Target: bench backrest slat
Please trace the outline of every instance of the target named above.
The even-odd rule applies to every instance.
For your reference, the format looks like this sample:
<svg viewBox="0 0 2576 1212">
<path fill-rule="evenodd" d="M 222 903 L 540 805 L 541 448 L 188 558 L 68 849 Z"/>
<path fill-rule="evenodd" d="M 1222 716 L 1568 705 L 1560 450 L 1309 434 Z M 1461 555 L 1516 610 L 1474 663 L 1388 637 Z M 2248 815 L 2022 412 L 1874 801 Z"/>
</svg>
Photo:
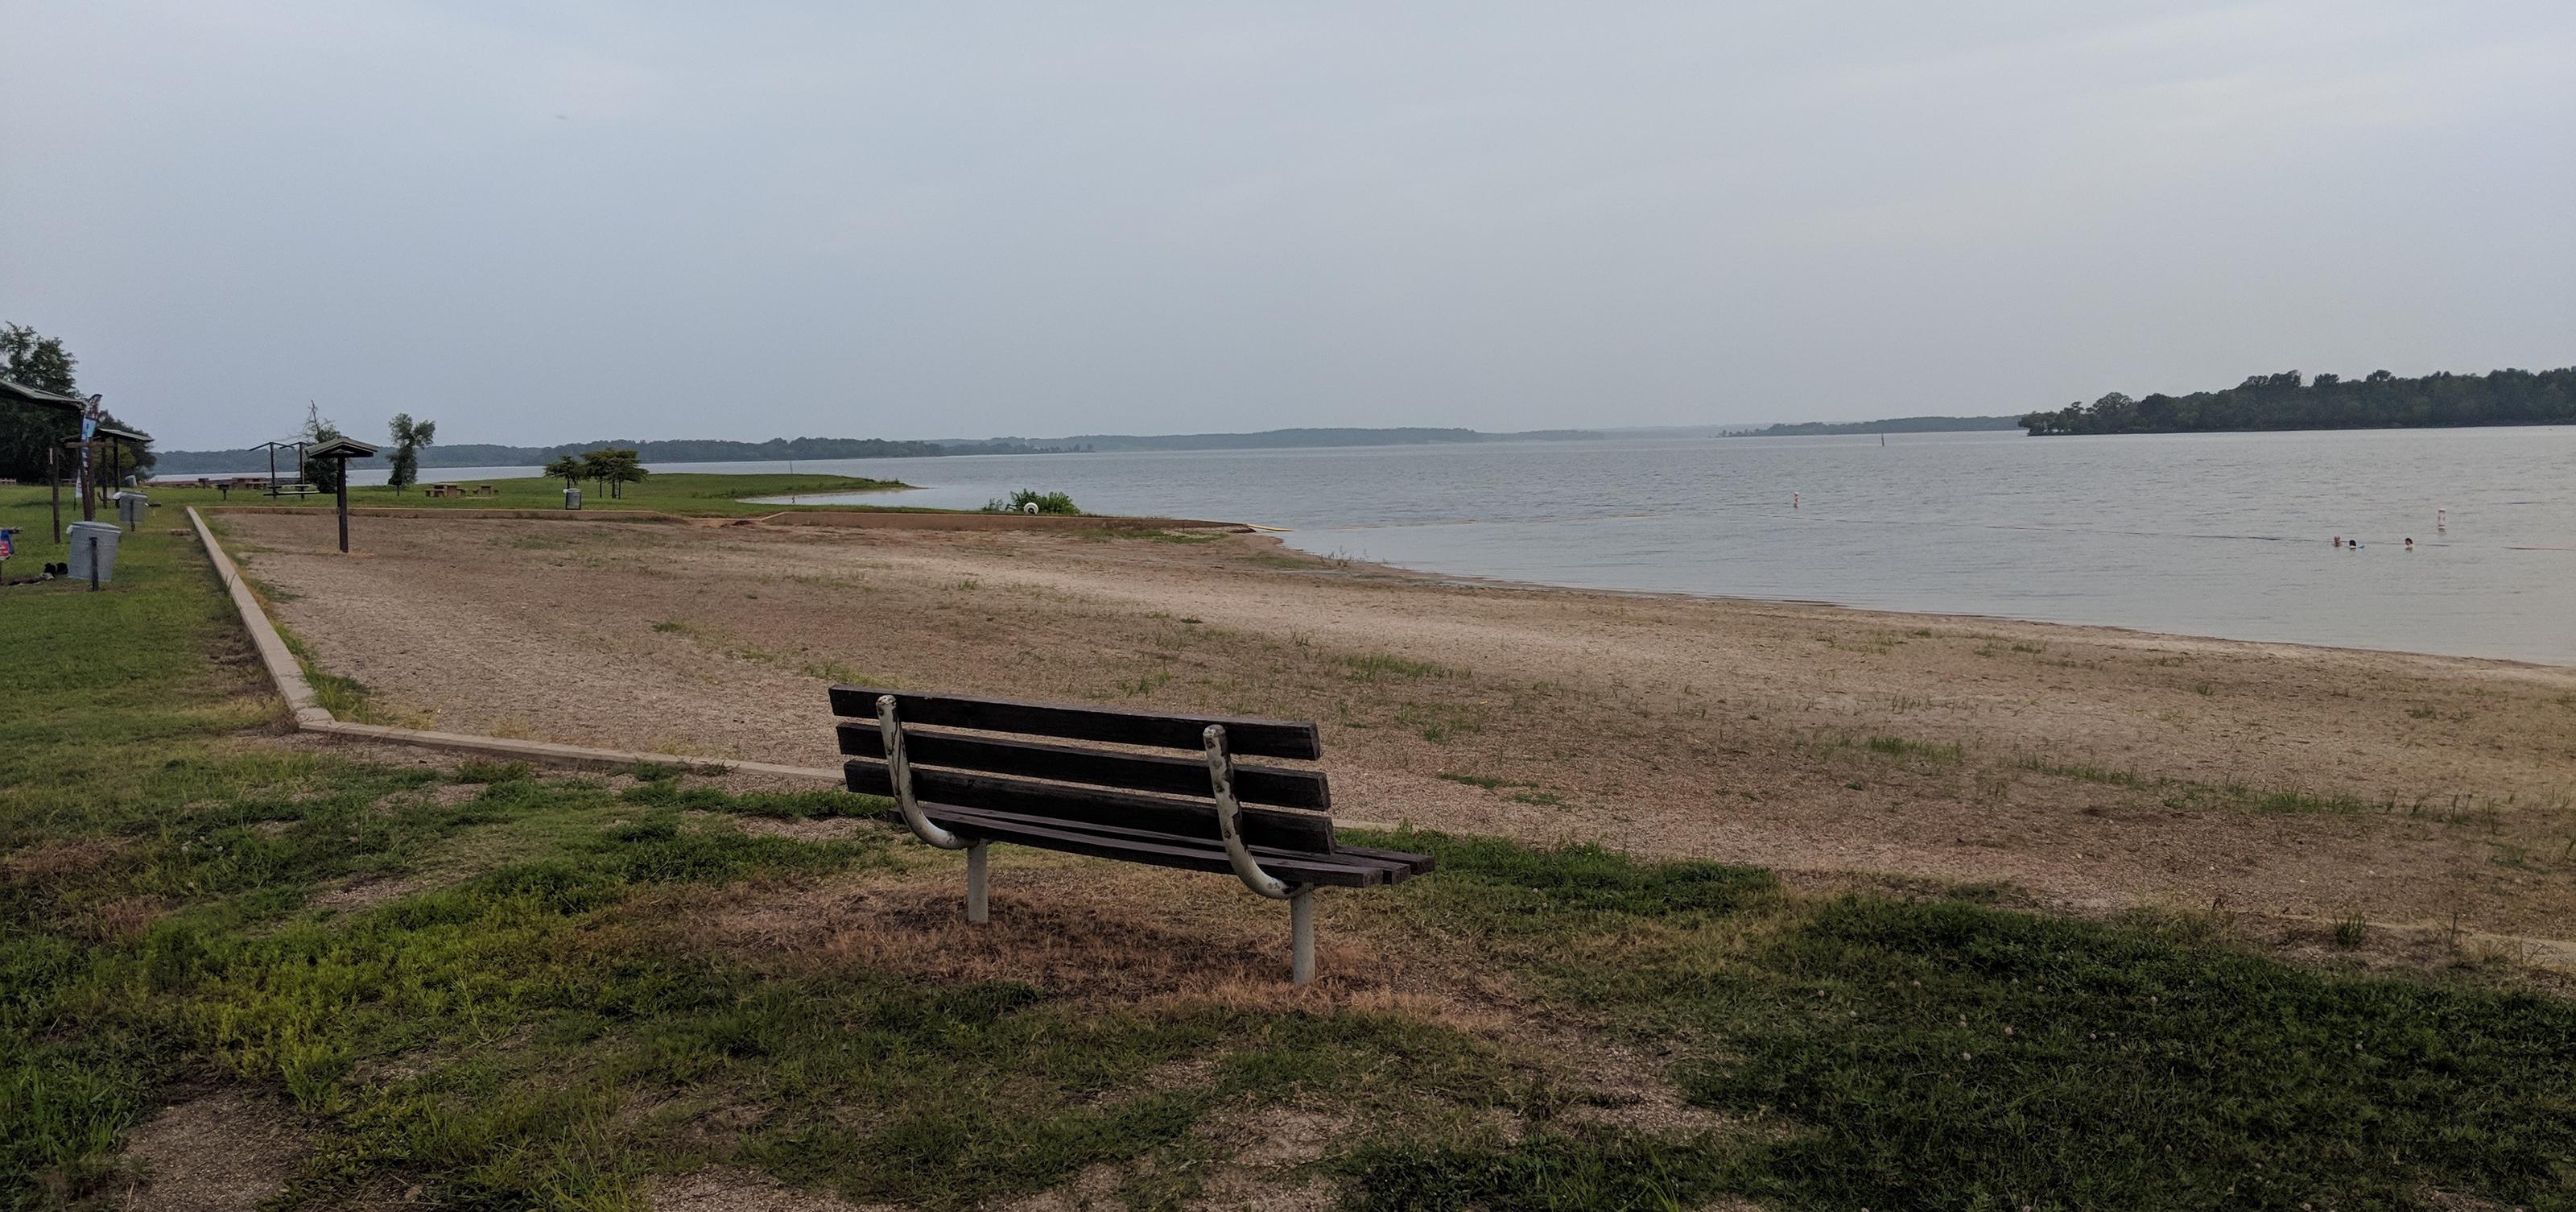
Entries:
<svg viewBox="0 0 2576 1212">
<path fill-rule="evenodd" d="M 1203 729 L 1211 723 L 1225 726 L 1229 751 L 1236 755 L 1313 760 L 1321 757 L 1320 739 L 1314 723 L 1220 716 L 1175 715 L 894 691 L 851 685 L 834 685 L 829 692 L 835 716 L 874 719 L 876 699 L 883 694 L 894 693 L 902 723 L 1124 744 L 1194 750 L 1201 749 Z"/>
<path fill-rule="evenodd" d="M 942 766 L 978 772 L 1093 784 L 1129 790 L 1205 796 L 1210 792 L 1210 773 L 1204 759 L 1121 753 L 1044 743 L 1015 741 L 913 729 L 907 720 L 905 734 L 907 756 L 916 766 Z M 1238 764 L 1234 766 L 1235 792 L 1239 802 L 1314 809 L 1330 808 L 1328 779 L 1321 771 Z M 878 759 L 886 757 L 882 733 L 874 722 L 844 721 L 837 725 L 840 751 L 845 755 Z"/>
<path fill-rule="evenodd" d="M 1187 837 L 1212 838 L 1218 831 L 1212 802 L 1177 800 L 1090 787 L 1065 786 L 915 766 L 912 773 L 916 795 L 926 802 L 959 804 L 1106 826 L 1150 830 Z M 1314 814 L 1249 807 L 1240 810 L 1238 823 L 1247 844 L 1323 854 L 1335 851 L 1331 818 Z M 884 762 L 862 758 L 846 763 L 847 788 L 853 792 L 892 797 L 894 785 Z"/>
</svg>

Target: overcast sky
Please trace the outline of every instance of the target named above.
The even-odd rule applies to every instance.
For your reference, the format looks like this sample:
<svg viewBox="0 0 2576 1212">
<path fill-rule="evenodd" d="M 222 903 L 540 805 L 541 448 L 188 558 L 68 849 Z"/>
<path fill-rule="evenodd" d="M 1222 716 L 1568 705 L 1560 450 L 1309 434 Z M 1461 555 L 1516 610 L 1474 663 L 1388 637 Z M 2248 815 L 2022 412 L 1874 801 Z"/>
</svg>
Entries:
<svg viewBox="0 0 2576 1212">
<path fill-rule="evenodd" d="M 0 316 L 67 339 L 85 387 L 174 448 L 245 445 L 292 429 L 308 398 L 363 437 L 397 409 L 436 419 L 446 441 L 546 442 L 608 437 L 932 436 L 1420 424 L 1502 429 L 2018 412 L 2104 393 L 2225 387 L 2252 372 L 2535 368 L 2576 363 L 2576 3 L 1982 4 L 1085 4 L 132 3 L 12 1 L 0 149 Z"/>
</svg>

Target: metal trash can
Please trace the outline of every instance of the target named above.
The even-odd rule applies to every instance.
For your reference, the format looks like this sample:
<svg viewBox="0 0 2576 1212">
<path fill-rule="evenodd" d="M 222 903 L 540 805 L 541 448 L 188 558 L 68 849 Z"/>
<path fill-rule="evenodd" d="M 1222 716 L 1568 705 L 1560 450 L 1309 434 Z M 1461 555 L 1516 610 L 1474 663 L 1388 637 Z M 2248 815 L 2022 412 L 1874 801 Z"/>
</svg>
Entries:
<svg viewBox="0 0 2576 1212">
<path fill-rule="evenodd" d="M 84 521 L 72 523 L 65 528 L 66 541 L 69 548 L 69 578 L 76 580 L 87 580 L 92 578 L 91 563 L 94 555 L 97 562 L 96 579 L 102 584 L 112 582 L 117 546 L 123 531 L 116 525 L 104 522 Z"/>
<path fill-rule="evenodd" d="M 580 510 L 582 506 L 582 495 L 580 489 L 568 487 L 564 491 L 564 509 L 569 510 Z"/>
<path fill-rule="evenodd" d="M 117 506 L 120 522 L 128 528 L 138 528 L 144 521 L 145 511 L 148 507 L 148 496 L 142 492 L 129 490 L 116 492 L 112 498 Z"/>
</svg>

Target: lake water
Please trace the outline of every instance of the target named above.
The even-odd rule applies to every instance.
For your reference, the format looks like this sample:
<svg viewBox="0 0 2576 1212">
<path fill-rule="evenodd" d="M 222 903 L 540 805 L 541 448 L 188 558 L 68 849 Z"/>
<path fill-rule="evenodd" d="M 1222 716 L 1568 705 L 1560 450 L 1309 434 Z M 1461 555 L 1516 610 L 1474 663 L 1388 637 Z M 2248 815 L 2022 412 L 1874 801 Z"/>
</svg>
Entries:
<svg viewBox="0 0 2576 1212">
<path fill-rule="evenodd" d="M 1289 545 L 1428 571 L 1582 587 L 1829 602 L 1860 607 L 2115 625 L 2187 634 L 2576 663 L 2576 427 L 2036 438 L 2001 432 L 1804 438 L 1652 439 L 1268 451 L 1113 453 L 797 463 L 796 470 L 897 478 L 924 488 L 871 502 L 971 508 L 1019 487 L 1066 491 L 1090 511 L 1195 517 L 1289 527 Z M 766 463 L 672 466 L 668 470 L 786 470 Z M 2333 548 L 2335 535 L 2361 539 L 2360 550 Z"/>
</svg>

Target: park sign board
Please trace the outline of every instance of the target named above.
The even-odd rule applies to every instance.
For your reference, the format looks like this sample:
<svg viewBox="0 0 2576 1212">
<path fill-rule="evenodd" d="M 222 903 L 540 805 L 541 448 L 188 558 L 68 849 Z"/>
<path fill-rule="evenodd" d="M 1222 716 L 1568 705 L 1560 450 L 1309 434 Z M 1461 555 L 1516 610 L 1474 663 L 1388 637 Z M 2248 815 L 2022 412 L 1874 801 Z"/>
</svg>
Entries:
<svg viewBox="0 0 2576 1212">
<path fill-rule="evenodd" d="M 375 446 L 344 437 L 334 437 L 304 449 L 305 460 L 336 460 L 339 464 L 336 485 L 339 550 L 344 554 L 349 553 L 349 489 L 346 464 L 347 459 L 372 457 L 378 452 Z"/>
</svg>

